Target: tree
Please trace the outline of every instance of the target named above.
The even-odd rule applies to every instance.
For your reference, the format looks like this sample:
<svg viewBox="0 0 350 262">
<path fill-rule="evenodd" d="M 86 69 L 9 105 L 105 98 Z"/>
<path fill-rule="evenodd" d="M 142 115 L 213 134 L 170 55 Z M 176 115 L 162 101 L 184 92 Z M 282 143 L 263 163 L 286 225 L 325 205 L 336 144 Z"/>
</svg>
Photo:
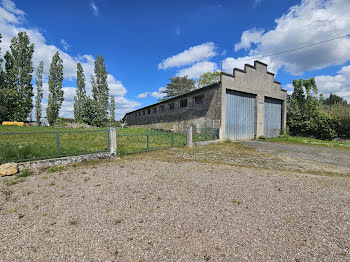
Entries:
<svg viewBox="0 0 350 262">
<path fill-rule="evenodd" d="M 17 37 L 15 37 L 11 40 L 10 51 L 7 51 L 5 55 L 5 87 L 1 88 L 3 89 L 2 95 L 4 101 L 2 101 L 6 106 L 6 116 L 8 120 L 17 121 L 24 121 L 27 119 L 33 108 L 33 102 L 32 97 L 34 96 L 32 82 L 32 74 L 34 69 L 32 65 L 32 59 L 34 51 L 34 44 L 30 44 L 30 40 L 25 32 L 19 32 Z"/>
<path fill-rule="evenodd" d="M 338 104 L 347 106 L 348 104 L 348 103 L 345 99 L 341 97 L 331 93 L 329 97 L 324 100 L 324 105 L 328 105 L 326 106 Z"/>
<path fill-rule="evenodd" d="M 63 95 L 64 93 L 62 88 L 63 74 L 63 61 L 59 55 L 58 50 L 53 57 L 50 67 L 49 84 L 49 92 L 48 105 L 46 111 L 47 119 L 50 125 L 53 125 L 56 121 L 59 115 L 59 111 L 64 100 Z"/>
<path fill-rule="evenodd" d="M 0 122 L 1 122 L 6 119 L 5 118 L 6 110 L 4 98 L 3 91 L 5 87 L 5 76 L 2 65 L 3 59 L 2 61 L 1 54 L 1 47 L 0 49 Z M 2 36 L 0 32 L 0 44 L 2 41 Z"/>
<path fill-rule="evenodd" d="M 83 119 L 83 111 L 85 110 L 85 106 L 87 97 L 86 98 L 85 82 L 85 78 L 84 74 L 83 69 L 80 63 L 78 63 L 77 66 L 77 86 L 76 95 L 74 98 L 74 116 L 76 121 L 82 121 Z"/>
<path fill-rule="evenodd" d="M 203 88 L 201 87 L 207 86 L 212 84 L 217 83 L 220 81 L 220 72 L 208 72 L 203 74 L 202 74 L 198 80 L 197 79 L 197 84 L 198 88 Z"/>
<path fill-rule="evenodd" d="M 101 126 L 103 122 L 108 119 L 108 106 L 109 90 L 107 80 L 108 72 L 106 71 L 106 67 L 103 56 L 96 56 L 94 74 L 91 79 L 92 87 L 93 98 L 95 102 L 97 117 L 96 125 Z"/>
<path fill-rule="evenodd" d="M 37 69 L 36 78 L 36 83 L 37 91 L 35 109 L 36 120 L 39 125 L 40 125 L 41 117 L 42 117 L 41 104 L 43 96 L 43 84 L 42 80 L 43 66 L 44 65 L 43 61 L 41 61 Z"/>
<path fill-rule="evenodd" d="M 97 118 L 97 113 L 95 100 L 89 97 L 87 97 L 83 112 L 82 113 L 82 121 L 90 125 L 95 125 L 99 124 L 97 122 L 98 116 Z"/>
<path fill-rule="evenodd" d="M 321 111 L 321 107 L 323 98 L 322 96 L 318 97 L 318 90 L 314 78 L 306 79 L 293 80 L 294 91 L 291 97 L 290 106 L 287 117 L 287 123 L 291 134 L 293 135 L 311 137 L 328 140 L 337 136 L 333 126 L 333 119 L 327 114 Z"/>
<path fill-rule="evenodd" d="M 177 76 L 175 77 L 171 77 L 170 79 L 170 83 L 167 84 L 166 89 L 161 92 L 165 94 L 165 97 L 160 100 L 165 100 L 186 93 L 195 89 L 195 81 L 192 79 L 188 79 L 188 76 L 180 77 L 181 76 Z"/>
<path fill-rule="evenodd" d="M 115 99 L 112 95 L 110 98 L 109 110 L 110 112 L 110 122 L 111 124 L 115 122 Z"/>
</svg>

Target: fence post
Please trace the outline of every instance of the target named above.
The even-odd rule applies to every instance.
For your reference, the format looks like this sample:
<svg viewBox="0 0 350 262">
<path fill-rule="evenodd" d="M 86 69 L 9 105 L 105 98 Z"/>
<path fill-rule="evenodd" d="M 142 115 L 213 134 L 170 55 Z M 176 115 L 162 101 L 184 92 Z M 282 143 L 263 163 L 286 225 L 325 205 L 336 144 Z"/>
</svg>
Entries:
<svg viewBox="0 0 350 262">
<path fill-rule="evenodd" d="M 147 135 L 147 150 L 149 150 L 149 135 Z"/>
<path fill-rule="evenodd" d="M 110 127 L 109 130 L 109 147 L 111 156 L 115 156 L 117 153 L 117 145 L 116 132 L 116 128 L 114 127 Z"/>
<path fill-rule="evenodd" d="M 171 147 L 175 146 L 174 145 L 174 133 L 171 133 Z"/>
<path fill-rule="evenodd" d="M 189 147 L 193 147 L 193 143 L 192 136 L 193 129 L 192 126 L 189 126 L 187 132 L 187 146 Z"/>
<path fill-rule="evenodd" d="M 60 145 L 59 132 L 56 132 L 56 142 L 57 152 L 57 156 L 61 155 L 60 154 Z"/>
</svg>

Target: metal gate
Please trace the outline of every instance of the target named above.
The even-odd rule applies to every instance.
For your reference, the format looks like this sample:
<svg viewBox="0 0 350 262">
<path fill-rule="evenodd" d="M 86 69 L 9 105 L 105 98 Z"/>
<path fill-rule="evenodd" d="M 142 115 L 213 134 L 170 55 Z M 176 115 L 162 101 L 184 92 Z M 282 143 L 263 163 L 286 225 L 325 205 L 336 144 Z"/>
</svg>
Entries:
<svg viewBox="0 0 350 262">
<path fill-rule="evenodd" d="M 282 122 L 282 102 L 281 100 L 265 97 L 264 104 L 264 136 L 269 137 L 276 137 L 280 135 Z"/>
<path fill-rule="evenodd" d="M 238 91 L 226 90 L 226 118 L 225 131 L 226 137 L 230 139 L 235 140 L 253 139 L 255 136 L 255 128 L 256 106 L 256 96 L 251 94 L 239 92 Z"/>
</svg>

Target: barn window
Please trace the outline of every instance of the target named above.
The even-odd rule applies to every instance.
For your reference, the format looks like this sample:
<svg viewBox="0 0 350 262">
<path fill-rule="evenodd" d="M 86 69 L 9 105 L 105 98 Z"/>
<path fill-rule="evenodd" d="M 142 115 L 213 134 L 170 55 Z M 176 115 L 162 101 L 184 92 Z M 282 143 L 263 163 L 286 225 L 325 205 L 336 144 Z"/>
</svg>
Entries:
<svg viewBox="0 0 350 262">
<path fill-rule="evenodd" d="M 169 106 L 169 110 L 174 110 L 174 103 L 170 103 Z"/>
<path fill-rule="evenodd" d="M 195 104 L 203 104 L 203 101 L 204 95 L 202 95 L 194 97 L 194 100 Z"/>
<path fill-rule="evenodd" d="M 180 103 L 180 108 L 187 107 L 187 99 L 182 99 L 184 100 L 180 100 L 179 105 Z"/>
<path fill-rule="evenodd" d="M 157 108 L 153 108 L 153 113 L 156 114 L 157 112 Z"/>
<path fill-rule="evenodd" d="M 152 113 L 151 112 L 150 108 L 149 110 L 148 108 L 148 114 Z"/>
<path fill-rule="evenodd" d="M 159 110 L 160 112 L 164 112 L 165 110 L 165 106 L 163 105 L 161 106 L 160 106 Z"/>
</svg>

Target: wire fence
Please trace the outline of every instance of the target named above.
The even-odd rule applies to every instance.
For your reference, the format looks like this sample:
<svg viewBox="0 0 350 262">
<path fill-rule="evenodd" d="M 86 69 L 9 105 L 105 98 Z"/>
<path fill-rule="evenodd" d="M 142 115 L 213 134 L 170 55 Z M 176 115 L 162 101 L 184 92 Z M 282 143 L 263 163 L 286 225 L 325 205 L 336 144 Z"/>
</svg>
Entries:
<svg viewBox="0 0 350 262">
<path fill-rule="evenodd" d="M 69 131 L 47 132 L 34 132 L 12 133 L 0 133 L 0 163 L 13 162 L 21 162 L 68 156 L 105 152 L 109 152 L 109 134 L 108 130 L 95 130 L 91 131 Z"/>
</svg>

